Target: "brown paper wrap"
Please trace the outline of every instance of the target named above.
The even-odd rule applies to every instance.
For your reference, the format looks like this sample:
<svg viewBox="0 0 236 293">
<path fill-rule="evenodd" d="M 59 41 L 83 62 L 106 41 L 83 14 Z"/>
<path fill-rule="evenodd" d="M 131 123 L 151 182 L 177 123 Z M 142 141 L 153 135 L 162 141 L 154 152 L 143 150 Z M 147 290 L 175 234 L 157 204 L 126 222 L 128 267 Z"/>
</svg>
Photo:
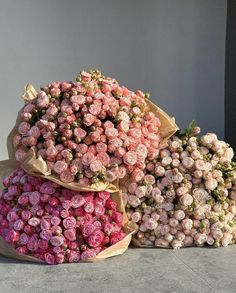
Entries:
<svg viewBox="0 0 236 293">
<path fill-rule="evenodd" d="M 119 242 L 109 247 L 98 254 L 95 259 L 88 260 L 92 262 L 123 254 L 127 249 L 130 243 L 132 238 L 132 234 L 135 233 L 136 225 L 128 220 L 125 210 L 122 198 L 122 191 L 117 192 L 112 193 L 112 197 L 117 203 L 118 210 L 123 213 L 123 223 L 122 223 L 124 231 L 127 233 L 127 236 Z M 33 262 L 39 262 L 44 263 L 40 260 L 28 255 L 24 255 L 17 253 L 13 247 L 11 247 L 0 235 L 0 254 L 9 257 L 22 260 Z M 13 160 L 6 160 L 0 162 L 0 189 L 1 191 L 4 187 L 2 183 L 3 178 L 20 165 L 19 163 Z"/>
<path fill-rule="evenodd" d="M 165 142 L 167 140 L 179 129 L 175 122 L 175 118 L 173 116 L 172 118 L 164 111 L 155 104 L 149 99 L 146 99 L 146 101 L 150 109 L 159 119 L 161 123 L 161 125 L 159 129 L 162 137 Z"/>
<path fill-rule="evenodd" d="M 107 182 L 105 183 L 92 184 L 91 186 L 82 186 L 75 182 L 71 183 L 63 183 L 57 175 L 53 175 L 48 168 L 46 163 L 41 157 L 37 158 L 35 149 L 31 148 L 28 152 L 25 160 L 22 166 L 27 173 L 34 175 L 40 176 L 49 180 L 51 180 L 67 188 L 82 191 L 98 191 L 105 190 L 112 193 L 118 191 L 118 186 L 116 182 L 110 183 Z M 148 99 L 146 99 L 147 104 L 149 105 L 150 109 L 160 120 L 161 124 L 160 128 L 160 132 L 164 142 L 178 130 L 178 128 L 173 117 L 172 119 L 170 116 Z M 17 133 L 17 129 L 21 119 L 20 118 L 21 110 L 18 114 L 15 126 L 14 127 L 8 136 L 7 141 L 8 154 L 10 159 L 15 159 L 15 150 L 13 144 L 13 138 Z M 29 84 L 25 87 L 25 91 L 22 98 L 25 102 L 33 100 L 36 98 L 37 93 L 33 86 Z"/>
</svg>

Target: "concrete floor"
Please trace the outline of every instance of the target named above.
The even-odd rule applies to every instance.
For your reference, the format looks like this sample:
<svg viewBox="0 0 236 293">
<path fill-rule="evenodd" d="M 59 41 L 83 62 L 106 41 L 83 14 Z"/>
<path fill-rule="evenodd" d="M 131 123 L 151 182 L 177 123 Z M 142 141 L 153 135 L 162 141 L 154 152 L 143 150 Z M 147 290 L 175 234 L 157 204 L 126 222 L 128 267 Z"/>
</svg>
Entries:
<svg viewBox="0 0 236 293">
<path fill-rule="evenodd" d="M 105 292 L 137 293 L 142 292 L 189 292 L 236 292 L 236 245 L 230 247 L 217 249 L 197 248 L 188 248 L 176 251 L 165 249 L 130 249 L 123 255 L 95 263 L 67 264 L 56 266 L 51 266 L 26 263 L 0 257 L 0 293 L 13 293 L 62 292 L 76 293 Z"/>
</svg>

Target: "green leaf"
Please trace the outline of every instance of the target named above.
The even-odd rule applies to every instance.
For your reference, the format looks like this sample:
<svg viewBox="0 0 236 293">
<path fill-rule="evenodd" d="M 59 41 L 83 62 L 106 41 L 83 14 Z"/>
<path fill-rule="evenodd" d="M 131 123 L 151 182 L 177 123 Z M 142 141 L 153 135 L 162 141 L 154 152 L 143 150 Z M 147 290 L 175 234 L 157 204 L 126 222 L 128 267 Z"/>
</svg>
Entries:
<svg viewBox="0 0 236 293">
<path fill-rule="evenodd" d="M 190 137 L 190 136 L 194 135 L 194 129 L 197 125 L 195 121 L 194 120 L 190 122 L 188 126 L 185 130 L 184 132 L 186 136 Z"/>
</svg>

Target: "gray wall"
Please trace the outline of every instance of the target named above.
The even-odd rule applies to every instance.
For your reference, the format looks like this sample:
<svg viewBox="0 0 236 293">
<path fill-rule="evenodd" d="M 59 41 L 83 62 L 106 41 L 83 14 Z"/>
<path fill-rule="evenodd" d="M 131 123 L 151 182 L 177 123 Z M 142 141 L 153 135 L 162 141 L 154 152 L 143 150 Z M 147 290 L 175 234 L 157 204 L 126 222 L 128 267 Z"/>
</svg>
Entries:
<svg viewBox="0 0 236 293">
<path fill-rule="evenodd" d="M 185 127 L 190 120 L 196 119 L 205 131 L 214 131 L 222 138 L 224 133 L 224 68 L 226 9 L 226 0 L 149 0 L 145 1 L 133 0 L 66 0 L 20 0 L 0 0 L 0 81 L 1 93 L 0 122 L 1 128 L 0 137 L 1 141 L 0 160 L 7 157 L 5 142 L 7 135 L 14 123 L 17 112 L 22 105 L 20 97 L 25 83 L 32 83 L 37 87 L 53 80 L 71 80 L 83 68 L 99 68 L 106 74 L 116 77 L 118 81 L 133 89 L 140 88 L 151 93 L 152 98 L 171 115 L 175 116 L 180 127 Z"/>
</svg>

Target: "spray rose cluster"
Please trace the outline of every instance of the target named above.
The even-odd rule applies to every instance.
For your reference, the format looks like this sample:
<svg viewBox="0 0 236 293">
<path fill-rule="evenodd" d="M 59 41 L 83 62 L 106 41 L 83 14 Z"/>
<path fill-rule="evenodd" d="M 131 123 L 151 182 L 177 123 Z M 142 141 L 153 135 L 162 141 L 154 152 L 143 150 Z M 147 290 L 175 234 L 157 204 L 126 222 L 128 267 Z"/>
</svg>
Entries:
<svg viewBox="0 0 236 293">
<path fill-rule="evenodd" d="M 124 178 L 127 173 L 132 174 L 133 180 L 137 181 L 143 176 L 145 167 L 145 160 L 154 158 L 157 154 L 157 150 L 161 139 L 159 131 L 160 121 L 149 109 L 146 99 L 147 95 L 140 90 L 133 92 L 118 83 L 115 79 L 103 76 L 100 71 L 95 70 L 88 72 L 82 71 L 75 82 L 52 82 L 40 90 L 34 100 L 27 102 L 21 114 L 21 121 L 18 128 L 18 132 L 13 139 L 13 143 L 16 150 L 15 156 L 18 161 L 23 162 L 30 147 L 36 148 L 37 157 L 41 156 L 47 163 L 49 170 L 58 175 L 61 181 L 69 183 L 74 181 L 87 185 L 103 181 L 111 182 L 118 178 Z"/>
<path fill-rule="evenodd" d="M 232 161 L 233 151 L 225 141 L 218 140 L 216 134 L 210 133 L 199 137 L 200 129 L 193 122 L 183 134 L 179 133 L 169 139 L 166 146 L 159 150 L 158 158 L 146 162 L 145 174 L 141 181 L 130 183 L 129 181 L 123 182 L 123 195 L 126 206 L 128 217 L 134 221 L 139 228 L 134 236 L 134 241 L 140 245 L 178 248 L 188 246 L 201 246 L 206 245 L 215 247 L 228 245 L 236 242 L 236 164 Z"/>
<path fill-rule="evenodd" d="M 93 259 L 99 252 L 123 239 L 126 235 L 122 228 L 123 214 L 118 211 L 116 202 L 112 200 L 109 193 L 104 191 L 98 192 L 79 192 L 66 189 L 50 181 L 41 178 L 28 175 L 20 168 L 12 172 L 9 176 L 5 177 L 3 182 L 4 188 L 0 195 L 0 235 L 19 253 L 32 256 L 42 260 L 49 264 L 56 264 L 66 262 L 77 262 L 81 260 Z"/>
</svg>

